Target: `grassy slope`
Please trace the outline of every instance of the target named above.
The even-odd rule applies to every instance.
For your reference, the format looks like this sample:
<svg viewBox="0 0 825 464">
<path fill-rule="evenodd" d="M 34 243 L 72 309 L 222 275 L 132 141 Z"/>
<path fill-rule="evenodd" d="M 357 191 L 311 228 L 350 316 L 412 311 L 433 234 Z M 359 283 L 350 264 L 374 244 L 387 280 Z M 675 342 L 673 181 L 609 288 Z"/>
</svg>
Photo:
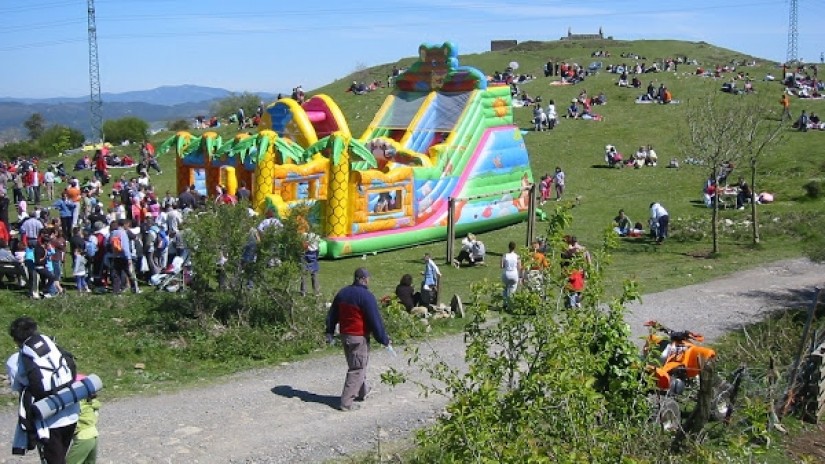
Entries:
<svg viewBox="0 0 825 464">
<path fill-rule="evenodd" d="M 602 170 L 604 144 L 611 143 L 627 154 L 642 144 L 654 144 L 664 165 L 672 157 L 682 158 L 678 130 L 683 118 L 684 106 L 637 105 L 632 102 L 639 91 L 615 87 L 616 75 L 601 73 L 576 86 L 551 87 L 542 75 L 542 66 L 549 58 L 589 64 L 591 50 L 606 49 L 614 56 L 604 63 L 622 63 L 621 52 L 633 52 L 650 58 L 686 55 L 707 67 L 745 57 L 740 54 L 706 45 L 674 41 L 638 41 L 634 42 L 526 43 L 511 51 L 462 56 L 461 64 L 475 66 L 490 74 L 517 60 L 520 72 L 533 74 L 540 78 L 522 87 L 531 95 L 555 100 L 560 112 L 583 87 L 591 93 L 606 92 L 609 104 L 595 110 L 605 116 L 605 122 L 563 121 L 555 131 L 525 135 L 536 177 L 561 165 L 568 174 L 568 197 L 580 196 L 581 202 L 575 209 L 573 231 L 582 243 L 595 245 L 619 208 L 625 208 L 632 220 L 646 222 L 647 206 L 653 200 L 662 201 L 674 217 L 709 215 L 707 208 L 694 206 L 707 172 L 689 165 L 675 171 L 663 167 L 634 170 Z M 122 302 L 94 296 L 91 304 L 76 305 L 72 302 L 35 303 L 45 308 L 32 310 L 32 304 L 4 291 L 0 296 L 5 311 L 0 324 L 6 324 L 17 314 L 28 312 L 43 316 L 45 330 L 78 344 L 86 366 L 123 384 L 124 391 L 145 391 L 154 389 L 159 379 L 192 380 L 273 361 L 244 359 L 226 363 L 205 360 L 201 366 L 176 358 L 174 348 L 186 340 L 158 340 L 140 331 L 140 322 L 130 317 L 136 307 L 162 309 L 162 304 L 143 298 L 128 297 Z M 672 241 L 661 247 L 625 241 L 616 252 L 610 272 L 616 286 L 625 276 L 640 279 L 644 293 L 684 285 L 769 261 L 799 254 L 799 244 L 792 240 L 766 237 L 764 250 L 752 251 L 744 243 L 722 242 L 722 256 L 713 262 L 689 257 L 690 253 L 710 250 L 707 242 L 679 243 Z M 788 212 L 821 209 L 819 203 L 791 201 L 802 194 L 801 186 L 810 178 L 821 176 L 823 162 L 813 156 L 824 135 L 819 132 L 791 133 L 782 147 L 770 155 L 760 170 L 761 189 L 775 192 L 779 201 L 762 211 Z M 353 269 L 364 264 L 373 271 L 372 287 L 378 296 L 390 293 L 403 273 L 419 274 L 422 254 L 429 250 L 442 263 L 446 244 L 442 242 L 372 256 L 321 263 L 321 287 L 328 296 L 350 281 Z M 468 294 L 468 283 L 485 278 L 499 280 L 497 257 L 511 239 L 523 244 L 526 226 L 518 225 L 482 235 L 490 253 L 490 267 L 458 270 L 443 265 L 443 295 Z M 313 92 L 331 95 L 341 107 L 355 135 L 360 135 L 389 91 L 384 88 L 363 97 L 343 92 L 354 77 L 349 76 Z M 693 67 L 683 66 L 677 75 L 662 73 L 644 76 L 665 83 L 679 100 L 718 90 L 722 82 L 681 75 L 693 72 Z M 160 193 L 174 189 L 174 158 L 168 155 L 160 158 L 165 174 L 154 179 Z M 765 98 L 775 104 L 781 91 L 781 84 L 757 82 L 758 95 L 732 98 Z M 82 334 L 112 334 L 117 339 L 106 346 L 97 346 L 98 341 L 78 342 Z M 791 107 L 795 115 L 803 108 L 821 113 L 823 103 L 794 100 Z M 395 62 L 370 69 L 372 79 L 384 79 Z M 517 124 L 529 129 L 530 109 L 517 110 Z M 745 70 L 759 79 L 769 70 L 780 73 L 766 64 Z M 148 374 L 131 370 L 135 362 L 147 362 Z M 745 218 L 744 212 L 725 211 L 723 218 Z M 220 129 L 225 139 L 235 134 L 234 126 Z M 414 58 L 405 58 L 396 63 L 406 67 Z M 161 132 L 155 140 L 156 145 L 170 134 Z M 116 150 L 122 152 L 135 151 L 134 147 Z"/>
</svg>

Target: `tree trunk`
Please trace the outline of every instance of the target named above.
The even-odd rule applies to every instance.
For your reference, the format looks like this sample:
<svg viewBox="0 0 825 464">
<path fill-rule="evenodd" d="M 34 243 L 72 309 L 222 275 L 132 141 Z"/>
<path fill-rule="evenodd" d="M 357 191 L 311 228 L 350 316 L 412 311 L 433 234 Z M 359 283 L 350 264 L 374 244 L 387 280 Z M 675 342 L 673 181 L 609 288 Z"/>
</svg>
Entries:
<svg viewBox="0 0 825 464">
<path fill-rule="evenodd" d="M 715 255 L 719 253 L 718 238 L 718 225 L 719 191 L 718 174 L 716 169 L 714 166 L 712 177 L 716 183 L 716 191 L 714 192 L 714 196 L 712 200 L 712 254 Z"/>
<path fill-rule="evenodd" d="M 751 169 L 751 196 L 750 200 L 751 206 L 751 218 L 752 238 L 752 242 L 755 246 L 760 243 L 759 228 L 756 204 L 756 187 L 755 183 L 756 171 L 756 158 L 752 156 L 750 165 Z"/>
</svg>

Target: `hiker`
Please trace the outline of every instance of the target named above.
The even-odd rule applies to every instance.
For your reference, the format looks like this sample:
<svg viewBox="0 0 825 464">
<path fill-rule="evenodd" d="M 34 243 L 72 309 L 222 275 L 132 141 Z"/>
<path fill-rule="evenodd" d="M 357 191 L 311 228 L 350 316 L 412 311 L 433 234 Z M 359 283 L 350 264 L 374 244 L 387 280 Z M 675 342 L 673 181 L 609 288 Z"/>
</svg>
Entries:
<svg viewBox="0 0 825 464">
<path fill-rule="evenodd" d="M 31 410 L 33 403 L 70 384 L 74 377 L 72 373 L 73 362 L 68 360 L 65 352 L 58 348 L 50 338 L 40 334 L 35 320 L 26 316 L 15 319 L 10 325 L 9 334 L 20 349 L 8 358 L 6 365 L 9 381 L 12 391 L 19 392 L 21 397 L 21 423 L 17 426 L 26 425 L 32 428 L 23 432 L 26 442 L 26 432 L 31 432 L 35 438 L 42 461 L 48 464 L 66 464 L 66 456 L 77 424 L 80 408 L 77 403 L 68 404 L 54 415 L 44 420 L 35 419 Z M 19 443 L 16 438 L 12 454 L 23 454 L 28 449 L 33 449 L 34 443 Z"/>
<path fill-rule="evenodd" d="M 101 406 L 96 394 L 91 394 L 87 399 L 80 401 L 80 413 L 72 444 L 66 459 L 67 464 L 95 464 L 97 457 L 98 440 L 99 434 L 97 427 L 99 412 Z M 76 381 L 81 381 L 87 377 L 79 373 L 76 377 Z"/>
<path fill-rule="evenodd" d="M 390 340 L 384 328 L 384 324 L 380 314 L 375 296 L 368 289 L 370 274 L 365 268 L 358 268 L 354 273 L 354 279 L 352 284 L 341 289 L 336 295 L 331 305 L 326 322 L 326 342 L 332 344 L 336 325 L 338 325 L 348 369 L 345 382 L 340 399 L 339 409 L 344 412 L 359 408 L 353 401 L 364 401 L 370 392 L 370 388 L 366 381 L 366 372 L 369 361 L 369 338 L 371 334 L 378 343 L 390 347 Z"/>
</svg>

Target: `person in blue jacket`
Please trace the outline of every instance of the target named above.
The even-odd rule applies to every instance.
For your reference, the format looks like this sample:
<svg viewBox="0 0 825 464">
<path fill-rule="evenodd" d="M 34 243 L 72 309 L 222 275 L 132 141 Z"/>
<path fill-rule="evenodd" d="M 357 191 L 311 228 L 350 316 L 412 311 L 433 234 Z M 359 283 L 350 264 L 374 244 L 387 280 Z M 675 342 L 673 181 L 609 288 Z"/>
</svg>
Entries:
<svg viewBox="0 0 825 464">
<path fill-rule="evenodd" d="M 348 411 L 357 408 L 353 401 L 364 401 L 370 390 L 366 380 L 366 371 L 369 360 L 369 342 L 370 334 L 380 344 L 389 347 L 390 341 L 385 329 L 375 296 L 368 289 L 370 275 L 364 267 L 355 270 L 353 284 L 345 287 L 336 294 L 329 311 L 326 323 L 326 338 L 328 343 L 332 343 L 336 325 L 338 325 L 348 369 L 340 401 L 339 410 Z"/>
</svg>

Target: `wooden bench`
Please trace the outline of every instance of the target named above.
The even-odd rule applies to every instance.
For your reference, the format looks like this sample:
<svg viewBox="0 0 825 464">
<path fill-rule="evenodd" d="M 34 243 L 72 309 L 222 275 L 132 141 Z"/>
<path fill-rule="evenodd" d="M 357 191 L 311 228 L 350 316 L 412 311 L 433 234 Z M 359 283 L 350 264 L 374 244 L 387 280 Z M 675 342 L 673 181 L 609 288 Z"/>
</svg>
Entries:
<svg viewBox="0 0 825 464">
<path fill-rule="evenodd" d="M 0 282 L 2 281 L 2 277 L 7 276 L 14 279 L 15 283 L 22 287 L 25 283 L 27 275 L 26 271 L 22 264 L 15 262 L 10 262 L 4 261 L 0 263 Z"/>
</svg>

